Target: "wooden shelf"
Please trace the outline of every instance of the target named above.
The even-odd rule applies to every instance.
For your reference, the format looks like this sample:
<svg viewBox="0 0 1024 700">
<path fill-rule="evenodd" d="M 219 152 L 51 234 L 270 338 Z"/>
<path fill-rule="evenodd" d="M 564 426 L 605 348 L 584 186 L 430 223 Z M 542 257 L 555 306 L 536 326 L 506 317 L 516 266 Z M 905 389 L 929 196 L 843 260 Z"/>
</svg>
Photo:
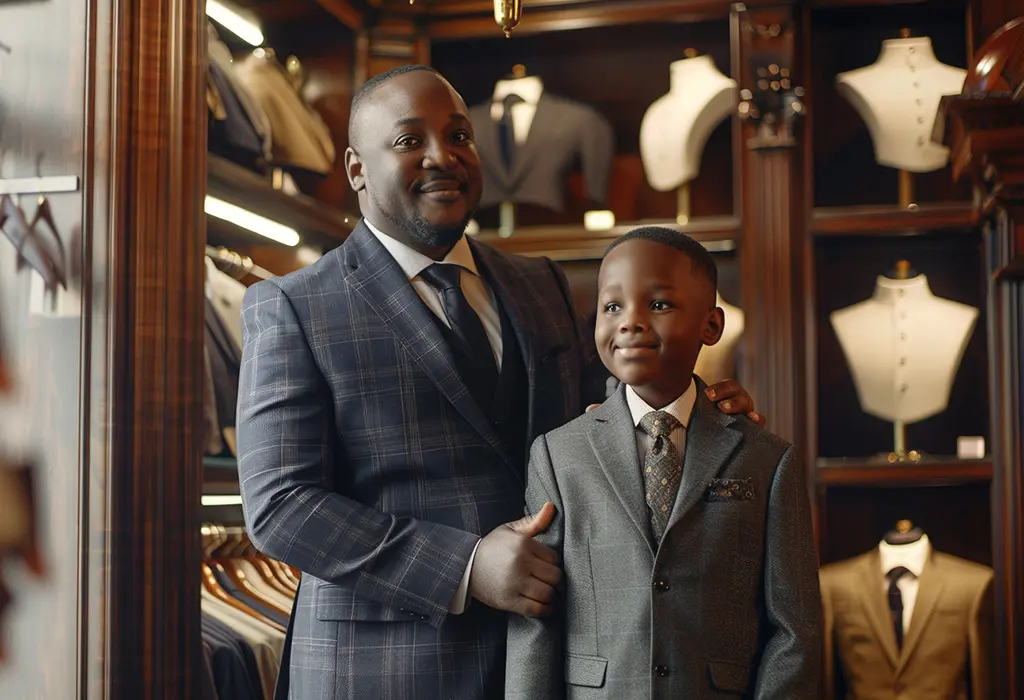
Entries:
<svg viewBox="0 0 1024 700">
<path fill-rule="evenodd" d="M 579 260 L 600 260 L 608 246 L 618 237 L 639 226 L 661 226 L 685 233 L 704 244 L 711 252 L 724 252 L 735 250 L 740 221 L 735 217 L 702 217 L 691 220 L 685 227 L 672 220 L 648 220 L 620 223 L 611 229 L 603 231 L 589 231 L 580 226 L 520 227 L 508 238 L 501 238 L 495 230 L 483 229 L 473 237 L 488 243 L 505 252 L 533 256 L 546 256 L 558 261 Z"/>
<path fill-rule="evenodd" d="M 233 457 L 211 457 L 207 456 L 203 458 L 203 464 L 204 470 L 225 471 L 234 472 L 237 476 L 237 459 Z"/>
<path fill-rule="evenodd" d="M 915 463 L 891 464 L 881 459 L 858 459 L 854 458 L 822 459 L 817 460 L 816 485 L 825 487 L 860 486 L 931 486 L 991 481 L 993 465 L 990 459 L 972 460 L 960 460 L 950 457 L 931 457 Z"/>
<path fill-rule="evenodd" d="M 887 236 L 918 235 L 929 232 L 947 230 L 967 230 L 976 226 L 978 219 L 970 202 L 954 202 L 939 204 L 923 204 L 913 209 L 906 209 L 895 206 L 867 206 L 832 208 L 817 208 L 813 210 L 811 228 L 814 236 L 862 236 L 866 235 Z"/>
<path fill-rule="evenodd" d="M 358 220 L 358 216 L 343 212 L 329 205 L 302 194 L 290 195 L 273 188 L 271 184 L 257 174 L 213 154 L 208 154 L 207 193 L 212 196 L 295 229 L 303 239 L 335 247 L 348 236 Z M 249 233 L 253 236 L 272 244 L 271 240 Z M 218 225 L 227 223 L 216 220 Z"/>
</svg>

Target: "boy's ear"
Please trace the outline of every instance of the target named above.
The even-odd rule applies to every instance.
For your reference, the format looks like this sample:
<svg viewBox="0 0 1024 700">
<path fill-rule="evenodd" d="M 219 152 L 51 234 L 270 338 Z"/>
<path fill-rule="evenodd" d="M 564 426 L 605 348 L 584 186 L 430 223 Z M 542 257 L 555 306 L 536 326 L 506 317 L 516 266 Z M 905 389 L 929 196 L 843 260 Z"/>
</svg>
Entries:
<svg viewBox="0 0 1024 700">
<path fill-rule="evenodd" d="M 723 335 L 725 321 L 723 308 L 715 307 L 709 313 L 704 325 L 702 336 L 702 343 L 707 346 L 712 346 L 718 343 Z"/>
</svg>

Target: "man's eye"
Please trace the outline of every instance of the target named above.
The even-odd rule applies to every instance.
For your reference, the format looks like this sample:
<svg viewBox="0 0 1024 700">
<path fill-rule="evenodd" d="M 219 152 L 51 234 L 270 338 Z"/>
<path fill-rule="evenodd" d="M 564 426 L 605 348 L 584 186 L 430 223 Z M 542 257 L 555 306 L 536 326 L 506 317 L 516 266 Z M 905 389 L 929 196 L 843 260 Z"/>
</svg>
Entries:
<svg viewBox="0 0 1024 700">
<path fill-rule="evenodd" d="M 472 138 L 468 131 L 461 130 L 452 134 L 452 139 L 457 142 L 460 143 L 468 142 L 472 140 Z"/>
<path fill-rule="evenodd" d="M 411 136 L 403 136 L 396 142 L 396 146 L 403 148 L 415 148 L 419 143 L 419 139 L 415 137 Z"/>
</svg>

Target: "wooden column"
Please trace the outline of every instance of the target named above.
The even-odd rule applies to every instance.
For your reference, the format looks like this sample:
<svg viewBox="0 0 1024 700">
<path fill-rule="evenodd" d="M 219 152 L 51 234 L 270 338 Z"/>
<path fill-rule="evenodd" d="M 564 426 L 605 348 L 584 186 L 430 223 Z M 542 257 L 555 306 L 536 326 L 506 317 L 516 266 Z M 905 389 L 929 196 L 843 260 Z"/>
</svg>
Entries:
<svg viewBox="0 0 1024 700">
<path fill-rule="evenodd" d="M 409 64 L 419 64 L 430 65 L 430 42 L 420 29 L 418 19 L 411 17 L 383 17 L 377 19 L 358 34 L 356 49 L 355 84 L 356 89 L 369 78 L 392 68 Z"/>
<path fill-rule="evenodd" d="M 993 458 L 992 515 L 997 637 L 994 646 L 997 659 L 995 698 L 1015 698 L 1024 696 L 1024 494 L 1024 444 L 1021 437 L 1024 430 L 1024 330 L 1024 103 L 1012 101 L 1008 93 L 991 93 L 986 96 L 943 98 L 937 128 L 950 149 L 955 178 L 970 178 L 974 185 L 976 206 L 984 217 L 988 296 L 987 301 L 990 378 L 991 451 Z"/>
<path fill-rule="evenodd" d="M 89 627 L 105 630 L 103 676 L 106 699 L 121 700 L 198 698 L 202 649 L 199 629 L 202 349 L 205 220 L 203 203 L 206 186 L 205 16 L 203 0 L 93 0 L 98 13 L 93 26 L 103 39 L 90 59 L 94 71 L 90 100 L 94 110 L 86 143 L 87 187 L 91 192 L 89 215 L 93 263 L 103 283 L 94 302 L 95 348 L 89 362 L 105 369 L 92 406 L 94 477 L 106 483 L 105 522 L 107 541 L 105 607 Z"/>
<path fill-rule="evenodd" d="M 742 274 L 742 304 L 746 318 L 742 382 L 754 397 L 757 408 L 768 416 L 771 430 L 805 448 L 804 395 L 804 317 L 800 295 L 805 245 L 805 220 L 802 196 L 802 147 L 796 131 L 803 114 L 802 92 L 793 73 L 797 65 L 797 10 L 791 5 L 748 7 L 738 2 L 732 9 L 732 74 L 740 81 L 742 127 L 738 130 L 736 148 L 740 176 L 741 208 L 740 262 Z"/>
</svg>

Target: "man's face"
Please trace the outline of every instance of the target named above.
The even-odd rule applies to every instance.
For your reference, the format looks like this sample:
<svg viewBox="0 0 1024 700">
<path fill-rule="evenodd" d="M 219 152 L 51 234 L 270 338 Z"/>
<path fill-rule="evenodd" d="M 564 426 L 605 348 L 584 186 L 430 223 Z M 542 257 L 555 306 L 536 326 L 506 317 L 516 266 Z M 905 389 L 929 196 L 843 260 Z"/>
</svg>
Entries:
<svg viewBox="0 0 1024 700">
<path fill-rule="evenodd" d="M 611 373 L 630 386 L 653 407 L 661 408 L 680 396 L 689 385 L 696 360 L 702 346 L 716 344 L 720 338 L 724 322 L 721 309 L 716 308 L 714 286 L 696 271 L 689 257 L 663 244 L 640 239 L 622 243 L 607 254 L 600 269 L 598 285 L 598 310 L 595 331 L 595 339 L 601 359 Z"/>
<path fill-rule="evenodd" d="M 385 233 L 423 251 L 451 247 L 461 237 L 482 194 L 482 174 L 466 106 L 461 98 L 447 82 L 430 71 L 415 71 L 396 77 L 378 88 L 361 107 L 355 129 L 359 140 L 346 151 L 346 164 L 351 185 L 359 194 L 363 214 Z"/>
</svg>

